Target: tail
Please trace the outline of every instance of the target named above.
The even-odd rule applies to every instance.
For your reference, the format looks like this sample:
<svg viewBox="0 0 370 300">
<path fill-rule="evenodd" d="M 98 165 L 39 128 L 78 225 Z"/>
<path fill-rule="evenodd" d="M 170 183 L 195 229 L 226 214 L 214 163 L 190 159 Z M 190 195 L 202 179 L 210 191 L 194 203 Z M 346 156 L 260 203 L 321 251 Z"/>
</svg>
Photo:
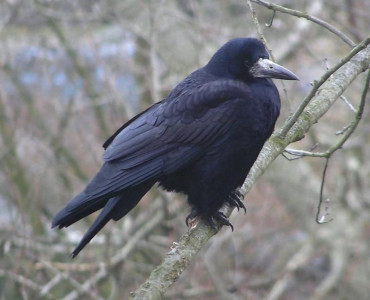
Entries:
<svg viewBox="0 0 370 300">
<path fill-rule="evenodd" d="M 109 198 L 88 199 L 84 192 L 78 195 L 69 202 L 66 207 L 59 212 L 55 217 L 52 223 L 52 228 L 56 227 L 60 228 L 67 227 L 90 214 L 104 207 L 97 219 L 94 222 L 72 253 L 72 258 L 76 257 L 78 254 L 90 241 L 106 224 L 110 220 L 112 219 L 116 221 L 123 217 L 136 206 L 140 200 L 155 182 L 146 182 L 133 187 L 127 188 L 114 197 L 109 199 Z"/>
</svg>

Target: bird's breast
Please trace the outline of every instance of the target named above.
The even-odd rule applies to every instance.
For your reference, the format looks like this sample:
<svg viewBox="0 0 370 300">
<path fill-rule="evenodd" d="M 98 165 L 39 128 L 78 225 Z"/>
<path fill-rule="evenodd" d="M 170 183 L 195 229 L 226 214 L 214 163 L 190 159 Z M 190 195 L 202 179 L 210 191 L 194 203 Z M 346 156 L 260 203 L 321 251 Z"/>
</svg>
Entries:
<svg viewBox="0 0 370 300">
<path fill-rule="evenodd" d="M 271 134 L 274 128 L 277 119 L 279 114 L 279 108 L 274 103 L 267 101 L 262 101 L 256 100 L 251 102 L 250 99 L 243 99 L 236 105 L 235 109 L 234 120 L 234 124 L 231 129 L 233 138 L 244 139 L 242 138 L 251 139 L 267 139 Z"/>
</svg>

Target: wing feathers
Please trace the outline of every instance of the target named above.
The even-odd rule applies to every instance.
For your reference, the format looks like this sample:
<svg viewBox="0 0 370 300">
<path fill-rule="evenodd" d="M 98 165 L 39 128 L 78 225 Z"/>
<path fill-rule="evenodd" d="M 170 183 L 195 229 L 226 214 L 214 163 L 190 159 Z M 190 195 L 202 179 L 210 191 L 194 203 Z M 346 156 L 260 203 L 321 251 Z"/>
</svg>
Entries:
<svg viewBox="0 0 370 300">
<path fill-rule="evenodd" d="M 232 124 L 234 109 L 230 102 L 238 100 L 237 96 L 242 95 L 241 85 L 236 82 L 227 80 L 219 82 L 211 82 L 198 89 L 193 89 L 191 93 L 179 95 L 170 101 L 162 101 L 151 108 L 121 129 L 107 148 L 103 156 L 106 162 L 92 182 L 86 187 L 86 192 L 91 199 L 108 194 L 112 195 L 131 186 L 135 186 L 147 180 L 157 179 L 161 176 L 168 174 L 191 163 L 196 159 L 205 154 L 210 146 L 217 144 L 225 138 L 225 134 Z"/>
</svg>

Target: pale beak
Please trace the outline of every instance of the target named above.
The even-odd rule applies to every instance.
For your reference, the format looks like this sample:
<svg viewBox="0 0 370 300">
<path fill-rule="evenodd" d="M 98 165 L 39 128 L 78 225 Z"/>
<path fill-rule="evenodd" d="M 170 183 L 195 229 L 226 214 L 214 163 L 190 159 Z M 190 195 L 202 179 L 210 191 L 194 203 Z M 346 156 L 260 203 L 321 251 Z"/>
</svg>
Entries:
<svg viewBox="0 0 370 300">
<path fill-rule="evenodd" d="M 289 80 L 299 80 L 297 76 L 293 73 L 287 69 L 275 63 L 268 59 L 265 59 L 261 58 L 250 68 L 249 72 L 253 77 L 266 78 L 271 78 Z"/>
</svg>

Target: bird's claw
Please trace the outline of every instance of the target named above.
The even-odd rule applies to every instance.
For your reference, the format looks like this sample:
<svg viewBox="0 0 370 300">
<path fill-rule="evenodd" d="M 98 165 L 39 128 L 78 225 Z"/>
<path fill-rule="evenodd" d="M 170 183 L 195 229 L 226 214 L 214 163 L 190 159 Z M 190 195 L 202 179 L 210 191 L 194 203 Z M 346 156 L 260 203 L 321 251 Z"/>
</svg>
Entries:
<svg viewBox="0 0 370 300">
<path fill-rule="evenodd" d="M 220 211 L 218 211 L 218 212 L 206 220 L 206 221 L 213 229 L 217 231 L 219 229 L 219 225 L 216 223 L 218 222 L 223 226 L 225 225 L 230 227 L 233 232 L 234 230 L 234 228 L 232 224 L 224 213 Z"/>
<path fill-rule="evenodd" d="M 229 226 L 233 232 L 234 230 L 234 228 L 232 224 L 228 219 L 227 217 L 223 212 L 219 211 L 212 217 L 212 220 L 215 225 L 214 221 L 215 219 L 216 220 L 220 222 L 222 226 Z"/>
<path fill-rule="evenodd" d="M 242 201 L 244 198 L 243 194 L 238 190 L 234 190 L 229 196 L 228 201 L 231 205 L 235 206 L 238 210 L 239 211 L 241 207 L 244 211 L 244 214 L 246 214 L 246 208 Z"/>
<path fill-rule="evenodd" d="M 191 211 L 191 213 L 186 217 L 185 222 L 187 227 L 191 227 L 192 228 L 195 224 L 194 225 L 195 221 L 195 218 L 198 217 L 198 213 L 195 211 Z"/>
<path fill-rule="evenodd" d="M 234 228 L 232 224 L 224 213 L 220 211 L 218 211 L 217 213 L 208 218 L 203 218 L 204 221 L 215 230 L 218 230 L 218 226 L 217 222 L 218 222 L 223 226 L 229 226 L 233 232 Z M 196 211 L 193 211 L 186 217 L 185 222 L 187 226 L 192 228 L 195 224 L 196 222 L 196 218 L 200 216 L 199 215 Z"/>
</svg>

